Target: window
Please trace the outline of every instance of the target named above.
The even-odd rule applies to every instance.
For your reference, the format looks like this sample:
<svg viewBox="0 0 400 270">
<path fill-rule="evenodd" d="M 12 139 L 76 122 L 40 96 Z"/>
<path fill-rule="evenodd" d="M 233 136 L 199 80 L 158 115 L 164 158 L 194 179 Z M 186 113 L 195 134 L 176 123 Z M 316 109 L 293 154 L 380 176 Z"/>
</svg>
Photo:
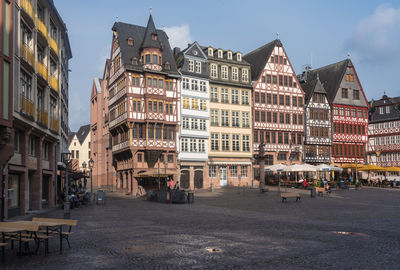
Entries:
<svg viewBox="0 0 400 270">
<path fill-rule="evenodd" d="M 295 125 L 297 125 L 297 114 L 293 114 L 292 117 L 292 123 Z"/>
<path fill-rule="evenodd" d="M 154 54 L 152 56 L 152 63 L 154 64 L 158 64 L 158 55 Z"/>
<path fill-rule="evenodd" d="M 237 67 L 233 67 L 232 70 L 232 80 L 237 81 L 238 81 L 238 69 Z"/>
<path fill-rule="evenodd" d="M 246 165 L 241 165 L 240 172 L 241 173 L 240 176 L 243 177 L 248 177 L 248 166 Z"/>
<path fill-rule="evenodd" d="M 217 52 L 218 58 L 223 58 L 223 51 L 222 50 L 218 50 Z"/>
<path fill-rule="evenodd" d="M 292 105 L 293 107 L 297 107 L 297 98 L 298 97 L 294 96 L 292 98 Z"/>
<path fill-rule="evenodd" d="M 298 97 L 298 106 L 301 107 L 303 106 L 303 97 Z"/>
<path fill-rule="evenodd" d="M 228 67 L 226 66 L 222 66 L 221 69 L 221 78 L 224 79 L 228 79 Z"/>
<path fill-rule="evenodd" d="M 222 150 L 225 151 L 229 151 L 230 149 L 230 147 L 229 134 L 222 134 Z"/>
<path fill-rule="evenodd" d="M 275 94 L 273 94 L 273 105 L 277 105 L 277 95 Z"/>
<path fill-rule="evenodd" d="M 275 112 L 273 112 L 273 123 L 277 123 L 277 113 Z"/>
<path fill-rule="evenodd" d="M 386 113 L 390 113 L 390 107 L 388 106 L 384 107 L 386 108 Z"/>
<path fill-rule="evenodd" d="M 271 97 L 271 94 L 267 93 L 267 104 L 271 104 L 271 99 L 272 101 Z"/>
<path fill-rule="evenodd" d="M 79 159 L 79 150 L 76 150 L 76 159 Z"/>
<path fill-rule="evenodd" d="M 31 135 L 29 138 L 29 150 L 28 154 L 31 156 L 35 156 L 36 144 L 36 139 L 35 137 Z"/>
<path fill-rule="evenodd" d="M 229 90 L 227 89 L 222 88 L 221 91 L 221 102 L 224 103 L 229 103 Z"/>
<path fill-rule="evenodd" d="M 242 96 L 242 104 L 245 105 L 249 105 L 249 92 L 247 91 L 243 91 L 241 92 Z"/>
<path fill-rule="evenodd" d="M 20 132 L 17 130 L 15 130 L 14 135 L 14 152 L 19 153 L 20 151 Z"/>
<path fill-rule="evenodd" d="M 209 177 L 215 178 L 216 176 L 216 166 L 214 165 L 210 165 L 209 168 Z"/>
<path fill-rule="evenodd" d="M 290 103 L 290 96 L 288 95 L 285 96 L 286 102 L 286 106 L 289 106 L 289 108 L 291 104 Z"/>
<path fill-rule="evenodd" d="M 206 92 L 207 91 L 206 82 L 204 81 L 200 81 L 200 91 L 202 92 Z"/>
<path fill-rule="evenodd" d="M 249 122 L 249 112 L 242 112 L 242 127 L 244 128 L 248 128 L 250 127 Z"/>
<path fill-rule="evenodd" d="M 211 101 L 214 102 L 218 102 L 218 88 L 214 87 L 211 87 Z"/>
<path fill-rule="evenodd" d="M 242 57 L 241 53 L 237 53 L 237 61 L 241 61 Z"/>
<path fill-rule="evenodd" d="M 191 101 L 192 99 L 191 105 L 192 105 L 191 109 L 197 109 L 195 110 L 199 109 L 199 104 L 198 99 L 192 98 Z"/>
<path fill-rule="evenodd" d="M 240 127 L 239 122 L 239 112 L 235 111 L 232 111 L 232 127 Z"/>
<path fill-rule="evenodd" d="M 284 86 L 288 86 L 288 76 L 284 76 Z"/>
<path fill-rule="evenodd" d="M 218 151 L 219 149 L 219 134 L 216 133 L 212 133 L 211 136 L 211 150 Z"/>
<path fill-rule="evenodd" d="M 279 85 L 282 86 L 283 86 L 283 76 L 281 75 L 279 75 Z"/>
<path fill-rule="evenodd" d="M 74 159 L 75 157 L 75 153 L 73 149 L 71 152 L 71 158 Z"/>
<path fill-rule="evenodd" d="M 193 60 L 189 60 L 189 72 L 194 72 L 194 61 Z"/>
<path fill-rule="evenodd" d="M 198 121 L 197 121 L 198 119 L 193 118 L 189 119 L 191 120 L 191 129 L 193 130 L 197 130 L 198 128 Z"/>
<path fill-rule="evenodd" d="M 232 137 L 232 151 L 240 151 L 240 136 L 237 134 L 233 134 Z"/>
<path fill-rule="evenodd" d="M 278 144 L 283 144 L 283 136 L 282 132 L 278 132 Z"/>
<path fill-rule="evenodd" d="M 249 152 L 250 150 L 250 136 L 248 135 L 243 135 L 242 138 L 242 151 L 245 152 Z"/>
<path fill-rule="evenodd" d="M 196 139 L 190 139 L 190 152 L 197 152 L 197 144 Z"/>
<path fill-rule="evenodd" d="M 227 58 L 228 60 L 232 60 L 232 53 L 233 52 L 229 51 L 227 53 Z"/>
<path fill-rule="evenodd" d="M 213 49 L 212 48 L 208 48 L 208 56 L 213 56 Z"/>
<path fill-rule="evenodd" d="M 190 109 L 190 99 L 186 97 L 184 97 L 183 100 L 183 108 L 186 109 Z M 149 111 L 151 111 L 150 108 Z"/>
<path fill-rule="evenodd" d="M 284 95 L 279 95 L 279 105 L 284 106 Z"/>
<path fill-rule="evenodd" d="M 205 151 L 205 141 L 204 139 L 200 139 L 198 140 L 199 144 L 198 151 L 202 153 L 206 152 Z"/>
<path fill-rule="evenodd" d="M 210 76 L 213 78 L 217 78 L 218 75 L 217 70 L 217 65 L 213 64 L 211 66 L 210 72 Z"/>
<path fill-rule="evenodd" d="M 196 62 L 196 73 L 201 73 L 201 62 L 197 61 Z"/>
<path fill-rule="evenodd" d="M 356 117 L 356 110 L 355 109 L 351 109 L 351 115 L 352 117 Z"/>
<path fill-rule="evenodd" d="M 146 54 L 145 57 L 145 63 L 147 64 L 151 62 L 150 59 L 151 61 L 150 57 L 151 58 L 150 54 Z"/>
<path fill-rule="evenodd" d="M 261 101 L 262 104 L 265 104 L 265 93 L 260 93 Z"/>
<path fill-rule="evenodd" d="M 271 123 L 272 119 L 271 114 L 272 113 L 268 111 L 267 114 L 267 122 L 270 123 Z"/>
<path fill-rule="evenodd" d="M 275 86 L 277 83 L 277 76 L 276 75 L 272 75 L 272 82 Z"/>
<path fill-rule="evenodd" d="M 255 103 L 259 103 L 260 102 L 259 97 L 260 93 L 259 95 L 259 92 L 255 92 Z"/>
<path fill-rule="evenodd" d="M 287 158 L 287 154 L 285 153 L 278 153 L 277 160 L 286 160 Z"/>
<path fill-rule="evenodd" d="M 271 84 L 271 76 L 272 75 L 268 74 L 266 76 L 266 82 L 269 84 Z"/>
<path fill-rule="evenodd" d="M 207 107 L 206 100 L 200 100 L 200 110 L 202 110 L 206 111 L 207 109 Z"/>
<path fill-rule="evenodd" d="M 298 114 L 298 123 L 299 125 L 303 125 L 303 114 Z"/>
<path fill-rule="evenodd" d="M 286 124 L 290 124 L 290 121 L 291 117 L 290 113 L 286 113 Z"/>
<path fill-rule="evenodd" d="M 183 117 L 182 126 L 183 129 L 189 129 L 189 118 L 187 117 Z"/>
<path fill-rule="evenodd" d="M 222 110 L 221 113 L 222 126 L 229 126 L 229 112 L 225 110 Z"/>
<path fill-rule="evenodd" d="M 26 73 L 21 70 L 20 82 L 21 88 L 21 95 L 25 98 L 29 100 L 31 100 L 32 96 L 32 78 Z M 22 108 L 25 110 L 28 108 Z"/>
<path fill-rule="evenodd" d="M 232 177 L 236 177 L 238 176 L 237 165 L 231 165 L 230 168 L 230 176 Z"/>
<path fill-rule="evenodd" d="M 248 69 L 242 69 L 242 81 L 247 82 L 248 80 Z"/>
<path fill-rule="evenodd" d="M 202 119 L 198 120 L 200 121 L 200 130 L 201 130 L 205 131 L 206 129 L 206 120 Z"/>
<path fill-rule="evenodd" d="M 348 96 L 348 89 L 346 88 L 342 88 L 342 98 L 346 98 L 347 100 Z"/>
<path fill-rule="evenodd" d="M 219 119 L 218 110 L 211 110 L 211 125 L 214 126 L 218 126 L 219 124 Z"/>
<path fill-rule="evenodd" d="M 173 163 L 174 160 L 173 155 L 168 155 L 168 163 Z"/>
<path fill-rule="evenodd" d="M 233 104 L 239 104 L 239 90 L 235 89 L 230 90 L 232 91 L 231 97 L 232 103 Z"/>
</svg>

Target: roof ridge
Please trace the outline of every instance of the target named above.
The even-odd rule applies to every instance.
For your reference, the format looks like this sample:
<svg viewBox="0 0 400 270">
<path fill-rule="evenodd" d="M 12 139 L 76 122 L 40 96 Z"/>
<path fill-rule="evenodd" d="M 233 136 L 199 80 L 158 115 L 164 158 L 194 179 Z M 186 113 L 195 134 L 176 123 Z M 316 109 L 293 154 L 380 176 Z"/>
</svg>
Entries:
<svg viewBox="0 0 400 270">
<path fill-rule="evenodd" d="M 262 46 L 257 48 L 250 52 L 245 55 L 246 56 L 248 56 L 260 51 L 260 50 L 264 49 L 269 46 L 273 44 L 275 42 L 280 41 L 276 39 L 266 44 L 262 45 Z"/>
</svg>

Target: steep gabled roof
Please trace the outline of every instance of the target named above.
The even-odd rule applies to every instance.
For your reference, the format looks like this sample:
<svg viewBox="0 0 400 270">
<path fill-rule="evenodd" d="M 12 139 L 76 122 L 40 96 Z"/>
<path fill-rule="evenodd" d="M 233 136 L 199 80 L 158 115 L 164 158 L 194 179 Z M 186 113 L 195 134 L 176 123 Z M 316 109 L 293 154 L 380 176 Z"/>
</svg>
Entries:
<svg viewBox="0 0 400 270">
<path fill-rule="evenodd" d="M 75 132 L 69 132 L 68 137 L 68 147 L 70 145 L 73 139 L 76 134 Z"/>
<path fill-rule="evenodd" d="M 266 64 L 272 53 L 273 49 L 277 46 L 282 46 L 281 40 L 277 39 L 267 44 L 266 44 L 259 48 L 254 50 L 243 57 L 247 62 L 251 64 L 251 76 L 252 80 L 258 80 L 261 74 L 264 69 Z"/>
<path fill-rule="evenodd" d="M 76 131 L 76 135 L 80 143 L 81 144 L 82 144 L 88 135 L 90 131 L 90 124 L 82 126 L 81 126 L 77 132 Z"/>
<path fill-rule="evenodd" d="M 324 87 L 319 78 L 318 74 L 317 73 L 317 78 L 312 80 L 307 80 L 307 82 L 300 83 L 303 90 L 305 93 L 305 102 L 307 105 L 309 101 L 314 93 L 319 93 L 324 94 L 326 95 L 327 93 Z"/>
<path fill-rule="evenodd" d="M 144 42 L 147 27 L 145 27 L 119 22 L 113 24 L 112 30 L 117 32 L 117 36 L 121 53 L 122 64 L 128 69 L 140 72 L 143 72 L 143 68 L 140 62 L 140 54 L 142 47 L 145 43 Z M 170 69 L 166 70 L 163 64 L 161 73 L 166 73 L 169 75 L 179 75 L 176 66 L 174 57 L 169 42 L 167 34 L 162 30 L 156 29 L 159 44 L 163 46 L 162 53 L 163 63 L 170 62 Z M 133 38 L 133 45 L 128 45 L 128 38 Z M 138 60 L 138 65 L 132 64 L 132 59 L 135 58 Z"/>
<path fill-rule="evenodd" d="M 316 69 L 309 71 L 307 75 L 307 81 L 317 80 L 316 79 L 318 75 L 321 82 L 322 82 L 327 94 L 328 99 L 331 104 L 335 98 L 340 85 L 345 74 L 348 66 L 352 66 L 352 63 L 350 59 L 345 59 L 345 60 L 335 63 Z"/>
<path fill-rule="evenodd" d="M 151 13 L 150 15 L 145 32 L 143 40 L 141 47 L 141 49 L 146 48 L 154 48 L 161 49 L 160 41 L 158 40 L 158 36 L 156 40 L 153 40 L 152 36 L 154 35 L 158 35 L 153 19 Z"/>
</svg>

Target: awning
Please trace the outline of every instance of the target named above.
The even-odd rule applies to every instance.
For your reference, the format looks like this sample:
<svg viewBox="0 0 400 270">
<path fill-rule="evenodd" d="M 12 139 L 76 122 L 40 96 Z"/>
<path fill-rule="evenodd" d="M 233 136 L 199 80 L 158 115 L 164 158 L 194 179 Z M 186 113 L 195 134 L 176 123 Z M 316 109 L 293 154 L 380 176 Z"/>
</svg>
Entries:
<svg viewBox="0 0 400 270">
<path fill-rule="evenodd" d="M 167 177 L 173 175 L 180 175 L 180 174 L 177 170 L 173 170 L 169 169 L 165 170 L 164 168 L 159 168 L 161 169 L 152 169 L 146 172 L 141 173 L 136 176 L 139 177 Z"/>
<path fill-rule="evenodd" d="M 359 171 L 385 171 L 385 168 L 384 168 L 380 166 L 369 164 L 371 165 L 366 165 L 361 168 L 359 168 Z"/>
<path fill-rule="evenodd" d="M 214 162 L 212 161 L 207 163 L 210 165 L 249 165 L 253 164 L 251 162 L 243 161 L 229 161 L 225 162 L 223 161 L 219 162 L 219 161 Z"/>
</svg>

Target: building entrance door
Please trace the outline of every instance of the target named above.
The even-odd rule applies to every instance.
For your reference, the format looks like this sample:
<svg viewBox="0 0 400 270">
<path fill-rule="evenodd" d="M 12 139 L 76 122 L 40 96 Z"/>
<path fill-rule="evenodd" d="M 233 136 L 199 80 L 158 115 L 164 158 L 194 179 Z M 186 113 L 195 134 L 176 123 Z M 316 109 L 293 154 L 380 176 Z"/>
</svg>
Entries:
<svg viewBox="0 0 400 270">
<path fill-rule="evenodd" d="M 220 186 L 227 186 L 227 170 L 226 166 L 221 166 L 220 169 Z"/>
</svg>

